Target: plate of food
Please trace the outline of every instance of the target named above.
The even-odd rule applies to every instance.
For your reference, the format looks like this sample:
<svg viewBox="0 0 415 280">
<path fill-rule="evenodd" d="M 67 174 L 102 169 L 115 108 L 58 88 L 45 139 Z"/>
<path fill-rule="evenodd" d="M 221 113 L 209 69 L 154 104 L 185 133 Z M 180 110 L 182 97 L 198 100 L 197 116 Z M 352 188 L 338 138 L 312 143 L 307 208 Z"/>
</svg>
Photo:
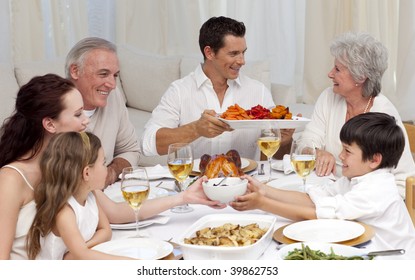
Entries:
<svg viewBox="0 0 415 280">
<path fill-rule="evenodd" d="M 323 242 L 332 243 L 350 240 L 360 236 L 365 233 L 365 228 L 359 223 L 352 221 L 336 219 L 314 219 L 294 223 L 284 228 L 283 235 L 292 240 L 307 242 Z"/>
<path fill-rule="evenodd" d="M 313 242 L 308 242 L 302 243 L 295 243 L 285 246 L 278 251 L 278 258 L 282 260 L 361 260 L 368 259 L 362 256 L 368 253 L 368 249 L 360 249 L 355 247 L 338 244 L 329 243 Z"/>
<path fill-rule="evenodd" d="M 200 164 L 200 157 L 199 159 L 195 159 L 193 163 L 193 170 L 191 171 L 196 172 L 200 172 L 199 166 Z M 241 168 L 243 169 L 249 166 L 250 164 L 250 160 L 245 158 L 241 158 Z"/>
<path fill-rule="evenodd" d="M 280 129 L 293 129 L 300 128 L 306 125 L 311 120 L 304 117 L 293 116 L 292 119 L 264 119 L 234 120 L 230 120 L 222 118 L 218 118 L 222 121 L 228 124 L 231 128 L 236 129 L 265 129 L 269 127 L 273 123 L 277 123 Z"/>
<path fill-rule="evenodd" d="M 99 244 L 91 249 L 109 254 L 128 257 L 145 260 L 155 260 L 163 258 L 169 255 L 173 250 L 173 245 L 168 242 L 152 238 L 130 238 L 126 239 L 113 240 Z"/>
</svg>

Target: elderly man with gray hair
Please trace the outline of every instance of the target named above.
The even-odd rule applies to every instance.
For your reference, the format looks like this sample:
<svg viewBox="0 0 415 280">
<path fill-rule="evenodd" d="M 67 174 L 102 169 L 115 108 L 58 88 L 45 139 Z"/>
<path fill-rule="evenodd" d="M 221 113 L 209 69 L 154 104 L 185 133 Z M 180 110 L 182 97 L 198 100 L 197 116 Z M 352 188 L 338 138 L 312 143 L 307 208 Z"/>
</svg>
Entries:
<svg viewBox="0 0 415 280">
<path fill-rule="evenodd" d="M 115 45 L 107 40 L 95 37 L 89 37 L 80 41 L 71 49 L 66 58 L 66 66 L 65 64 L 66 77 L 72 81 L 80 92 L 83 98 L 84 106 L 84 111 L 90 120 L 87 130 L 92 132 L 100 138 L 108 165 L 108 172 L 106 180 L 107 185 L 114 183 L 124 167 L 138 164 L 140 154 L 140 150 L 136 133 L 134 127 L 129 119 L 128 112 L 122 94 L 116 86 L 116 80 L 119 74 L 119 64 Z"/>
</svg>

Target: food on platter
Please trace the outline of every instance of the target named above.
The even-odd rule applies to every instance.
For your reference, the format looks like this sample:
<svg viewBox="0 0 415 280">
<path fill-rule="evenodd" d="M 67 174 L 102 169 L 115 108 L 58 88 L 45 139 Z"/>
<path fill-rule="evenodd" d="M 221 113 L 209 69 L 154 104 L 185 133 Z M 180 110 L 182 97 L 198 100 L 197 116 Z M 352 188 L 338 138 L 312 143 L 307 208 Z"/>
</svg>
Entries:
<svg viewBox="0 0 415 280">
<path fill-rule="evenodd" d="M 264 107 L 259 104 L 247 110 L 241 107 L 237 104 L 228 107 L 226 111 L 219 116 L 222 118 L 228 120 L 248 120 L 271 119 L 292 119 L 292 113 L 289 112 L 289 108 L 282 105 L 278 105 L 271 109 L 271 110 Z"/>
<path fill-rule="evenodd" d="M 252 245 L 256 242 L 266 233 L 268 229 L 261 229 L 258 224 L 255 223 L 244 226 L 240 226 L 239 224 L 225 223 L 224 225 L 217 227 L 207 227 L 200 230 L 196 231 L 196 237 L 189 238 L 185 238 L 184 241 L 186 244 L 199 245 L 216 246 L 235 247 Z"/>
<path fill-rule="evenodd" d="M 297 248 L 293 249 L 293 250 L 288 252 L 287 256 L 283 259 L 288 260 L 363 260 L 365 259 L 361 256 L 346 256 L 340 255 L 335 253 L 332 247 L 330 247 L 330 252 L 326 254 L 320 250 L 313 250 L 307 245 L 303 245 L 305 244 L 301 243 L 301 249 Z M 373 259 L 373 257 L 369 257 L 369 259 Z"/>
<path fill-rule="evenodd" d="M 234 177 L 238 177 L 244 174 L 241 168 L 241 159 L 239 153 L 235 150 L 230 150 L 225 154 L 217 154 L 212 156 L 207 154 L 202 155 L 200 160 L 199 169 L 202 176 L 204 175 L 209 178 L 214 178 L 226 176 Z"/>
</svg>

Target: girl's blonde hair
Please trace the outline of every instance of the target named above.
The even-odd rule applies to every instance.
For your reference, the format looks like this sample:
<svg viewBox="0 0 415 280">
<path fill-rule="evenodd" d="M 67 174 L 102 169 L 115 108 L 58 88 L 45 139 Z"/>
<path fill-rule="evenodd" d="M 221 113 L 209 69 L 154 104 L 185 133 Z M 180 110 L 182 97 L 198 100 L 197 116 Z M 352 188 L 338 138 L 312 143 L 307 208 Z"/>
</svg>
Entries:
<svg viewBox="0 0 415 280">
<path fill-rule="evenodd" d="M 39 253 L 41 248 L 40 243 L 40 238 L 45 236 L 51 232 L 56 223 L 56 216 L 67 203 L 68 199 L 80 188 L 82 181 L 84 168 L 88 166 L 93 166 L 97 159 L 101 143 L 98 137 L 91 133 L 85 132 L 67 132 L 54 135 L 44 152 L 40 161 L 40 166 L 42 177 L 40 184 L 35 189 L 34 194 L 34 198 L 36 205 L 36 214 L 33 222 L 27 237 L 27 249 L 29 259 L 35 259 Z"/>
</svg>

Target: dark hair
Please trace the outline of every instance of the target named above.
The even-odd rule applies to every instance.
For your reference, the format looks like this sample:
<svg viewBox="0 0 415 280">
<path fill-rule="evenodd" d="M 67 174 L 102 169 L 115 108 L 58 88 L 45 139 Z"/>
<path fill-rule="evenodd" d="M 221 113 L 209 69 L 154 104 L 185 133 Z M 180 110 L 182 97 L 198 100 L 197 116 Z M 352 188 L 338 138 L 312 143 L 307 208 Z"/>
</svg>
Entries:
<svg viewBox="0 0 415 280">
<path fill-rule="evenodd" d="M 204 53 L 204 49 L 206 46 L 210 46 L 215 54 L 218 50 L 224 46 L 224 37 L 227 35 L 232 35 L 236 37 L 244 37 L 246 29 L 243 22 L 239 22 L 233 19 L 221 16 L 222 17 L 213 17 L 208 20 L 201 26 L 199 34 L 199 46 L 204 58 L 206 58 Z"/>
<path fill-rule="evenodd" d="M 47 116 L 55 120 L 64 109 L 63 99 L 66 93 L 76 88 L 71 81 L 54 74 L 45 74 L 47 75 L 34 77 L 26 84 L 21 87 L 18 92 L 15 105 L 15 109 L 12 115 L 5 121 L 0 129 L 0 167 L 17 160 L 23 160 L 20 158 L 31 150 L 31 153 L 27 159 L 33 158 L 39 151 L 42 148 L 45 132 L 41 121 Z"/>
<path fill-rule="evenodd" d="M 362 151 L 362 158 L 364 161 L 372 159 L 375 154 L 382 154 L 382 161 L 378 168 L 389 168 L 396 167 L 403 152 L 405 144 L 405 139 L 402 129 L 397 125 L 394 117 L 384 113 L 376 112 L 368 112 L 368 113 L 357 115 L 346 122 L 342 128 L 340 134 L 340 140 L 344 143 L 349 145 L 355 143 L 359 146 Z"/>
</svg>

